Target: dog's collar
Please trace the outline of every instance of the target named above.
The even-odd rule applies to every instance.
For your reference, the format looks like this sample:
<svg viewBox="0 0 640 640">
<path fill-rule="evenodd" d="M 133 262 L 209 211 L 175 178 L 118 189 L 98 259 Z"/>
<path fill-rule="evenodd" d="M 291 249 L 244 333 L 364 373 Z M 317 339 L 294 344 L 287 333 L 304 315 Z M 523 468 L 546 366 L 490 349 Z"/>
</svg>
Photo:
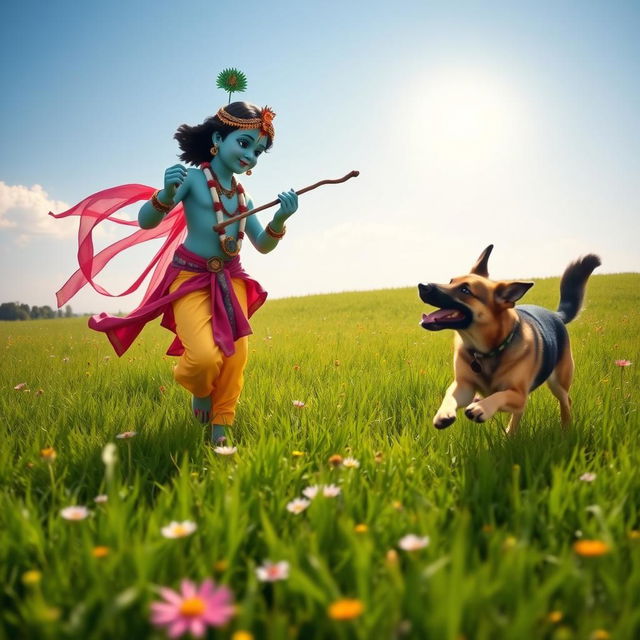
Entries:
<svg viewBox="0 0 640 640">
<path fill-rule="evenodd" d="M 499 346 L 487 353 L 479 352 L 480 351 L 470 350 L 473 359 L 470 365 L 473 371 L 477 373 L 481 373 L 481 367 L 480 360 L 488 359 L 498 355 L 507 348 L 515 336 L 520 326 L 520 322 L 516 321 L 512 330 L 505 339 Z"/>
</svg>

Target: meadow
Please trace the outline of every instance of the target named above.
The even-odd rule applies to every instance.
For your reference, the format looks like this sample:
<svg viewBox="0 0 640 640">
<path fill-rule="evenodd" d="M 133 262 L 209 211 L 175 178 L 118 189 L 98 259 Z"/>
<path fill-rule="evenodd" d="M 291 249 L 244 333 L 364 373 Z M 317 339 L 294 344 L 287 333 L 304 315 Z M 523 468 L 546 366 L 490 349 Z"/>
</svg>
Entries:
<svg viewBox="0 0 640 640">
<path fill-rule="evenodd" d="M 532 395 L 518 434 L 505 437 L 506 414 L 479 426 L 461 415 L 449 429 L 436 432 L 430 422 L 451 379 L 451 332 L 429 333 L 417 326 L 423 309 L 415 288 L 270 300 L 254 318 L 245 388 L 230 442 L 238 451 L 223 456 L 204 444 L 203 431 L 190 416 L 187 393 L 172 380 L 173 359 L 164 355 L 172 336 L 156 324 L 119 360 L 104 337 L 87 329 L 85 318 L 0 323 L 0 488 L 1 638 L 102 639 L 165 638 L 166 631 L 150 623 L 150 604 L 161 601 L 161 587 L 178 590 L 183 578 L 199 583 L 208 578 L 232 591 L 236 609 L 226 625 L 209 629 L 207 637 L 223 639 L 479 639 L 627 640 L 640 637 L 640 463 L 638 369 L 640 363 L 640 274 L 596 275 L 589 280 L 586 308 L 569 327 L 576 362 L 573 427 L 561 431 L 558 404 L 545 386 Z M 556 308 L 558 279 L 543 279 L 522 300 Z M 320 490 L 298 514 L 286 507 L 319 484 Z M 281 574 L 264 581 L 266 561 L 289 563 Z M 72 505 L 85 506 L 89 512 L 69 521 L 60 512 Z M 171 522 L 184 523 L 177 538 L 162 535 Z"/>
</svg>

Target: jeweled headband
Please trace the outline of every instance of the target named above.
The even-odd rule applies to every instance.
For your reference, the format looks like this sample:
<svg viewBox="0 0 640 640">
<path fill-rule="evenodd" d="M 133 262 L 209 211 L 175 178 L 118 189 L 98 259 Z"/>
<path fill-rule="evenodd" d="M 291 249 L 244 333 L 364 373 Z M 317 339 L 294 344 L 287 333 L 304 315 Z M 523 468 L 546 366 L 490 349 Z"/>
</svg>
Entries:
<svg viewBox="0 0 640 640">
<path fill-rule="evenodd" d="M 275 136 L 275 132 L 272 121 L 276 114 L 270 108 L 265 106 L 261 111 L 259 117 L 247 119 L 238 117 L 230 114 L 222 107 L 219 110 L 216 115 L 224 124 L 240 129 L 259 129 L 262 135 L 268 135 L 273 140 Z"/>
</svg>

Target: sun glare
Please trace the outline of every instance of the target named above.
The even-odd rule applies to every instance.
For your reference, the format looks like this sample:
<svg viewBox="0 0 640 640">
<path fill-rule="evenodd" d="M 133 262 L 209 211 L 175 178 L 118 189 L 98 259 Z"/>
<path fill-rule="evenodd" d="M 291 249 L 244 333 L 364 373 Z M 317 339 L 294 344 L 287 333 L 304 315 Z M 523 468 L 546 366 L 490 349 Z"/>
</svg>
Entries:
<svg viewBox="0 0 640 640">
<path fill-rule="evenodd" d="M 431 149 L 447 156 L 484 157 L 488 159 L 497 154 L 502 155 L 518 144 L 517 140 L 522 122 L 522 110 L 514 94 L 504 85 L 490 77 L 476 73 L 453 72 L 440 74 L 427 78 L 418 99 L 419 104 L 426 126 L 427 142 Z"/>
</svg>

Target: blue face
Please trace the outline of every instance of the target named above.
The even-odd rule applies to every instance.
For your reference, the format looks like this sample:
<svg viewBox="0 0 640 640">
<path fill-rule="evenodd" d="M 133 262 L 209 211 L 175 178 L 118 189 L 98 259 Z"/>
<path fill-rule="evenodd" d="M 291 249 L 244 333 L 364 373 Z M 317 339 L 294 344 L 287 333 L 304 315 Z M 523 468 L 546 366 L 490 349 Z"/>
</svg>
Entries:
<svg viewBox="0 0 640 640">
<path fill-rule="evenodd" d="M 218 145 L 218 153 L 214 160 L 219 163 L 232 173 L 241 174 L 256 166 L 259 157 L 266 149 L 268 139 L 257 129 L 239 129 L 228 134 L 223 141 L 219 133 L 213 134 L 213 142 Z"/>
</svg>

